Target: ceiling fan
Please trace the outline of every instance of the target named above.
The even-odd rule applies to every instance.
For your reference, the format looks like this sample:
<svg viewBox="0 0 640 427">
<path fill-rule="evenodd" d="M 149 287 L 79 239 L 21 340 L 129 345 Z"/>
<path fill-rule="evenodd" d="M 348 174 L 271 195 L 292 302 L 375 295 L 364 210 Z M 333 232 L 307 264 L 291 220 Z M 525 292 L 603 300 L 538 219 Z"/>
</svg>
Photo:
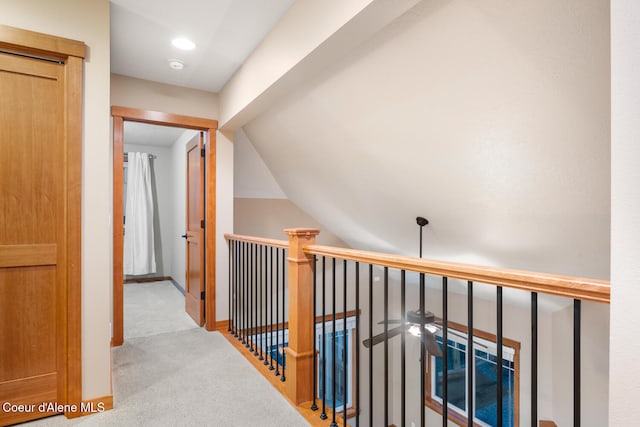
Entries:
<svg viewBox="0 0 640 427">
<path fill-rule="evenodd" d="M 413 311 L 408 311 L 406 315 L 406 321 L 402 324 L 387 331 L 386 334 L 383 332 L 363 341 L 363 345 L 367 348 L 374 345 L 384 342 L 385 338 L 389 339 L 400 334 L 404 331 L 408 332 L 414 336 L 418 336 L 423 335 L 427 349 L 431 354 L 441 358 L 442 352 L 440 347 L 435 338 L 436 334 L 442 328 L 435 323 L 435 315 L 429 311 L 425 312 L 418 310 Z M 394 324 L 403 323 L 401 319 L 387 320 L 386 324 Z M 424 325 L 424 330 L 421 332 L 421 325 Z M 380 324 L 386 323 L 381 320 Z"/>
<path fill-rule="evenodd" d="M 407 312 L 405 322 L 401 325 L 388 330 L 363 341 L 363 345 L 368 348 L 400 334 L 405 331 L 415 336 L 424 336 L 426 347 L 431 354 L 441 358 L 442 352 L 436 340 L 435 335 L 442 327 L 436 325 L 434 314 L 429 311 L 417 310 Z M 430 222 L 422 217 L 416 217 L 417 224 L 420 228 L 420 239 L 419 253 L 421 259 L 422 257 L 422 235 L 423 227 Z M 403 323 L 401 319 L 386 320 L 387 325 L 391 324 Z M 383 320 L 380 324 L 385 324 Z"/>
</svg>

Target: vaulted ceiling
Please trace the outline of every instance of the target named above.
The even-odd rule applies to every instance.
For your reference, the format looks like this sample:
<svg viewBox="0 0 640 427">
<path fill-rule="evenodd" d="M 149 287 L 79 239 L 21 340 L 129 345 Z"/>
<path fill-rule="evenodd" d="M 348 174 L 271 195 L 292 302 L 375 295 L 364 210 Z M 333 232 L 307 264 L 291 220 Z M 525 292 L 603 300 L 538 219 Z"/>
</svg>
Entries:
<svg viewBox="0 0 640 427">
<path fill-rule="evenodd" d="M 419 1 L 403 15 L 317 68 L 304 64 L 310 71 L 275 97 L 260 100 L 260 111 L 239 123 L 286 196 L 353 247 L 414 255 L 418 254 L 416 215 L 431 220 L 425 231 L 426 257 L 598 278 L 609 277 L 610 171 L 609 4 L 596 0 L 517 2 L 491 0 L 479 2 L 453 1 Z M 126 56 L 112 61 L 113 71 L 152 80 L 217 91 L 231 74 L 218 78 L 215 64 L 202 62 L 205 73 L 176 79 L 162 66 L 158 76 L 136 74 L 139 66 Z M 170 18 L 180 12 L 159 9 L 143 19 L 138 8 L 156 3 L 112 0 L 112 25 L 131 19 L 142 19 L 151 34 L 154 27 L 173 30 Z M 203 27 L 203 13 L 191 24 L 201 32 L 196 42 L 205 46 L 214 39 L 229 41 L 240 36 Z M 225 11 L 251 15 L 254 6 L 241 10 L 225 1 L 206 16 L 216 16 L 209 22 L 220 23 Z M 292 2 L 283 1 L 270 14 L 259 37 L 263 37 Z M 112 48 L 120 52 L 128 46 L 117 30 L 112 30 Z M 287 39 L 278 59 L 288 58 L 298 40 Z M 150 64 L 164 62 L 169 52 L 147 58 Z M 205 10 L 207 6 L 194 1 L 191 7 Z M 225 86 L 221 95 L 221 110 L 225 109 Z M 343 41 L 359 35 L 349 32 Z M 146 47 L 131 45 L 132 52 Z"/>
<path fill-rule="evenodd" d="M 431 220 L 425 231 L 425 253 L 427 257 L 607 279 L 609 274 L 610 142 L 609 91 L 609 5 L 596 0 L 570 2 L 422 2 L 390 25 L 244 126 L 245 132 L 288 197 L 352 246 L 412 255 L 417 255 L 418 227 L 414 221 L 418 214 Z"/>
</svg>

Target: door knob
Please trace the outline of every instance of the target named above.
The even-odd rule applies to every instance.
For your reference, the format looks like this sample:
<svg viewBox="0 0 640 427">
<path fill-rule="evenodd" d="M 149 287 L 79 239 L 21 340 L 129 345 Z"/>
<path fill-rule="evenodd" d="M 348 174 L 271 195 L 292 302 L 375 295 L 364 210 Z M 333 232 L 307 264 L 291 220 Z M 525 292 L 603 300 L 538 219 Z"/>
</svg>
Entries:
<svg viewBox="0 0 640 427">
<path fill-rule="evenodd" d="M 181 238 L 187 239 L 187 234 L 184 234 L 180 236 L 183 237 Z"/>
</svg>

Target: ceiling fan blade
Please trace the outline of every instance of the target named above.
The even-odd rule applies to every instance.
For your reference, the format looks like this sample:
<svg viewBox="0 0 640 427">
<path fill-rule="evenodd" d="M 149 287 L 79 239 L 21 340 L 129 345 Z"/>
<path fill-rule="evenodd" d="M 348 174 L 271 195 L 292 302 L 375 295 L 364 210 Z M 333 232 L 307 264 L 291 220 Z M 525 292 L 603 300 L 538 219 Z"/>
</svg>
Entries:
<svg viewBox="0 0 640 427">
<path fill-rule="evenodd" d="M 402 320 L 400 319 L 388 319 L 386 323 L 389 324 L 397 324 L 402 323 Z M 381 321 L 379 321 L 378 324 L 383 324 L 386 322 L 383 320 Z"/>
<path fill-rule="evenodd" d="M 424 336 L 427 349 L 431 354 L 437 357 L 442 357 L 442 351 L 433 334 L 427 331 L 425 331 Z"/>
<path fill-rule="evenodd" d="M 385 340 L 385 334 L 383 331 L 382 333 L 375 335 L 371 339 L 367 339 L 363 341 L 363 345 L 367 348 L 373 345 L 379 344 Z M 394 328 L 387 331 L 386 335 L 387 339 L 389 339 L 395 336 L 400 334 L 405 328 L 404 324 L 403 326 L 399 326 Z"/>
</svg>

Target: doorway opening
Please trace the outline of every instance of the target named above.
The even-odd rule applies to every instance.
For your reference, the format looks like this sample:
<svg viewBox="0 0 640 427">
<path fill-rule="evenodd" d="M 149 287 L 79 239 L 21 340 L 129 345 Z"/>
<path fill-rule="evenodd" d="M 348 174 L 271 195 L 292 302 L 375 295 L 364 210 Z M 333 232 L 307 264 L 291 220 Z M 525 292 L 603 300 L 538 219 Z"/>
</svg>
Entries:
<svg viewBox="0 0 640 427">
<path fill-rule="evenodd" d="M 204 324 L 207 330 L 215 330 L 215 133 L 217 122 L 212 120 L 120 107 L 112 107 L 114 130 L 113 190 L 114 222 L 113 321 L 112 346 L 122 345 L 124 338 L 124 307 L 125 251 L 124 244 L 125 222 L 125 152 L 141 152 L 155 157 L 149 162 L 158 162 L 150 167 L 154 174 L 156 196 L 164 196 L 153 198 L 152 206 L 172 204 L 179 205 L 185 209 L 176 209 L 177 215 L 170 215 L 162 225 L 158 216 L 149 227 L 150 232 L 160 232 L 160 239 L 154 239 L 153 249 L 159 249 L 154 270 L 133 270 L 128 266 L 129 272 L 142 273 L 127 277 L 139 280 L 173 279 L 177 289 L 185 290 L 187 302 L 186 307 L 191 317 L 200 325 Z M 134 135 L 148 132 L 160 132 L 160 128 L 149 127 L 149 125 L 174 128 L 174 142 L 171 147 L 145 147 Z M 175 182 L 164 172 L 157 169 L 170 161 L 181 162 L 175 175 L 188 182 L 180 188 L 174 187 L 182 200 L 167 200 L 167 192 L 173 192 L 172 185 L 181 186 L 180 179 Z M 199 145 L 197 167 L 192 160 L 187 163 L 188 153 L 187 148 L 195 143 Z M 188 176 L 202 173 L 201 188 L 191 189 Z M 198 230 L 194 230 L 190 225 L 189 216 L 198 218 Z M 174 159 L 168 159 L 170 150 L 184 150 Z M 197 207 L 197 213 L 188 214 L 192 205 Z M 181 232 L 176 236 L 175 229 L 181 221 Z M 188 194 L 195 192 L 200 195 L 195 199 Z M 174 242 L 182 236 L 188 242 Z M 196 295 L 198 303 L 193 303 Z M 125 133 L 130 136 L 125 140 Z M 184 212 L 185 218 L 179 213 Z"/>
</svg>

